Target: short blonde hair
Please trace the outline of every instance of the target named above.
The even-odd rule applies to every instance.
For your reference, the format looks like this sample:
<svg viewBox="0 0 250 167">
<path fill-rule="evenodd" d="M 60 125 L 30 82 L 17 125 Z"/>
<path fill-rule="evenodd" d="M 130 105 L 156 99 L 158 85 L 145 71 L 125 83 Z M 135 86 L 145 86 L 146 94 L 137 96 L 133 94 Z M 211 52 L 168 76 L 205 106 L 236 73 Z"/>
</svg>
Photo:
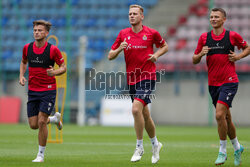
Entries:
<svg viewBox="0 0 250 167">
<path fill-rule="evenodd" d="M 139 8 L 142 15 L 144 11 L 144 10 L 142 6 L 135 4 L 131 4 L 133 5 L 130 5 L 129 9 L 134 8 Z"/>
<path fill-rule="evenodd" d="M 34 27 L 34 26 L 41 25 L 45 26 L 46 30 L 49 32 L 52 25 L 49 21 L 41 20 L 37 20 L 33 21 L 33 29 Z"/>
</svg>

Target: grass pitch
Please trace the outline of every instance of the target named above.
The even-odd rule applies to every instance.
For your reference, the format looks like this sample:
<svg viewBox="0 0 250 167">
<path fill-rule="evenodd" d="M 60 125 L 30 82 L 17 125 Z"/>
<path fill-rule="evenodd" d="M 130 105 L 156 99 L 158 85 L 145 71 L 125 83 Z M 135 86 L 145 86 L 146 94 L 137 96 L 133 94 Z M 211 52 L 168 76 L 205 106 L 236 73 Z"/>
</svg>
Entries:
<svg viewBox="0 0 250 167">
<path fill-rule="evenodd" d="M 45 152 L 45 163 L 33 163 L 31 162 L 36 156 L 38 150 L 37 131 L 31 130 L 27 124 L 11 125 L 6 125 L 0 124 L 0 167 L 79 167 L 144 167 L 148 166 L 167 167 L 209 167 L 214 166 L 214 162 L 217 157 L 219 142 L 216 127 L 184 127 L 158 126 L 156 130 L 158 138 L 163 144 L 163 148 L 160 155 L 160 161 L 155 165 L 151 165 L 151 144 L 145 132 L 144 135 L 144 148 L 145 152 L 140 162 L 131 163 L 130 160 L 134 150 L 136 141 L 134 129 L 130 127 L 79 127 L 75 125 L 65 125 L 63 131 L 63 144 L 54 144 L 48 143 Z M 242 159 L 243 159 L 242 167 L 250 167 L 250 155 L 249 151 L 250 145 L 250 128 L 237 128 L 237 135 L 241 143 L 245 148 Z M 228 167 L 233 167 L 233 150 L 231 142 L 228 139 L 228 159 L 223 166 Z"/>
</svg>

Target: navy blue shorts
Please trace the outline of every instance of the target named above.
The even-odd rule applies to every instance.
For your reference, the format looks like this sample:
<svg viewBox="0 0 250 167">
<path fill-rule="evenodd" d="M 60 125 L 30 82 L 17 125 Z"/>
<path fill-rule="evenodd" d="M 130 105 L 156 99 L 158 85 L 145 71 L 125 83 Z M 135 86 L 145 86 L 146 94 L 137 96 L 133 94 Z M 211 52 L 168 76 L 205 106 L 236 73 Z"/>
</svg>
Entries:
<svg viewBox="0 0 250 167">
<path fill-rule="evenodd" d="M 33 91 L 29 90 L 28 93 L 27 111 L 28 117 L 37 116 L 40 111 L 45 113 L 49 115 L 50 115 L 54 108 L 54 106 L 56 98 L 56 90 L 46 91 L 37 92 L 39 91 Z"/>
<path fill-rule="evenodd" d="M 131 97 L 132 103 L 134 100 L 135 99 L 143 103 L 144 105 L 144 106 L 150 103 L 151 103 L 150 96 L 152 91 L 154 90 L 156 81 L 154 80 L 144 80 L 139 82 L 134 85 L 128 85 L 129 91 L 129 93 Z"/>
<path fill-rule="evenodd" d="M 231 108 L 233 99 L 237 92 L 238 87 L 238 83 L 226 83 L 220 86 L 209 86 L 209 91 L 213 101 L 213 104 L 216 108 L 216 104 L 218 103 L 221 103 L 227 106 L 228 109 L 230 106 Z"/>
</svg>

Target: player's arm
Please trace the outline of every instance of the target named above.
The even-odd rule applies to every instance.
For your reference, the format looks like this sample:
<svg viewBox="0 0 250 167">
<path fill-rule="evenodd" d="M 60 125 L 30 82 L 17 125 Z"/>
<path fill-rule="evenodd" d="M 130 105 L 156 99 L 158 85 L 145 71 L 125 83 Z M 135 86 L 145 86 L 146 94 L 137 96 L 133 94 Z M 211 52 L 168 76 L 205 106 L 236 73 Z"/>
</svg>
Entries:
<svg viewBox="0 0 250 167">
<path fill-rule="evenodd" d="M 237 55 L 236 53 L 230 50 L 229 59 L 231 62 L 234 62 L 239 60 L 249 55 L 250 53 L 250 45 L 249 47 L 247 43 L 245 46 L 246 47 L 244 47 L 242 52 Z"/>
<path fill-rule="evenodd" d="M 112 60 L 116 58 L 122 50 L 126 48 L 128 44 L 126 41 L 126 37 L 124 40 L 117 49 L 113 50 L 112 49 L 109 51 L 108 58 L 110 60 Z"/>
<path fill-rule="evenodd" d="M 208 46 L 203 46 L 201 52 L 197 54 L 194 54 L 192 58 L 193 62 L 193 64 L 197 64 L 200 63 L 202 57 L 208 53 L 208 51 L 212 48 L 208 48 Z"/>
<path fill-rule="evenodd" d="M 26 81 L 27 81 L 25 77 L 24 76 L 25 73 L 27 68 L 27 59 L 22 59 L 20 65 L 20 69 L 19 80 L 19 84 L 23 86 L 24 86 Z"/>
<path fill-rule="evenodd" d="M 166 42 L 164 42 L 164 44 L 160 46 L 158 50 L 153 54 L 149 54 L 150 58 L 147 60 L 153 61 L 151 62 L 156 62 L 158 58 L 164 54 L 168 51 L 168 46 Z"/>
<path fill-rule="evenodd" d="M 61 75 L 66 72 L 67 69 L 65 63 L 63 62 L 64 63 L 60 64 L 58 69 L 54 69 L 51 65 L 49 69 L 47 69 L 47 72 L 48 76 L 57 76 Z"/>
</svg>

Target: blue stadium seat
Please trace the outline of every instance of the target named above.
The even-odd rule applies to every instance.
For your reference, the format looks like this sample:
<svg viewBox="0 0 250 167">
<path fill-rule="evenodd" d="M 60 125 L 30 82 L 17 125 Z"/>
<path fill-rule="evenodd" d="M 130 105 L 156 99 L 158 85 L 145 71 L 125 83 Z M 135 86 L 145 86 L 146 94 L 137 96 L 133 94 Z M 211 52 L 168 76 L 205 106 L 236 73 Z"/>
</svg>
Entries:
<svg viewBox="0 0 250 167">
<path fill-rule="evenodd" d="M 8 50 L 4 51 L 2 55 L 2 59 L 10 59 L 12 57 L 13 53 L 11 50 Z"/>
<path fill-rule="evenodd" d="M 96 25 L 96 21 L 98 21 L 94 18 L 91 18 L 87 19 L 84 25 L 84 26 L 88 28 L 93 27 Z"/>
<path fill-rule="evenodd" d="M 9 19 L 6 17 L 2 17 L 1 22 L 1 26 L 3 27 L 7 25 Z"/>
<path fill-rule="evenodd" d="M 105 27 L 110 28 L 111 27 L 115 27 L 117 23 L 117 19 L 113 18 L 109 18 L 106 22 Z"/>
</svg>

